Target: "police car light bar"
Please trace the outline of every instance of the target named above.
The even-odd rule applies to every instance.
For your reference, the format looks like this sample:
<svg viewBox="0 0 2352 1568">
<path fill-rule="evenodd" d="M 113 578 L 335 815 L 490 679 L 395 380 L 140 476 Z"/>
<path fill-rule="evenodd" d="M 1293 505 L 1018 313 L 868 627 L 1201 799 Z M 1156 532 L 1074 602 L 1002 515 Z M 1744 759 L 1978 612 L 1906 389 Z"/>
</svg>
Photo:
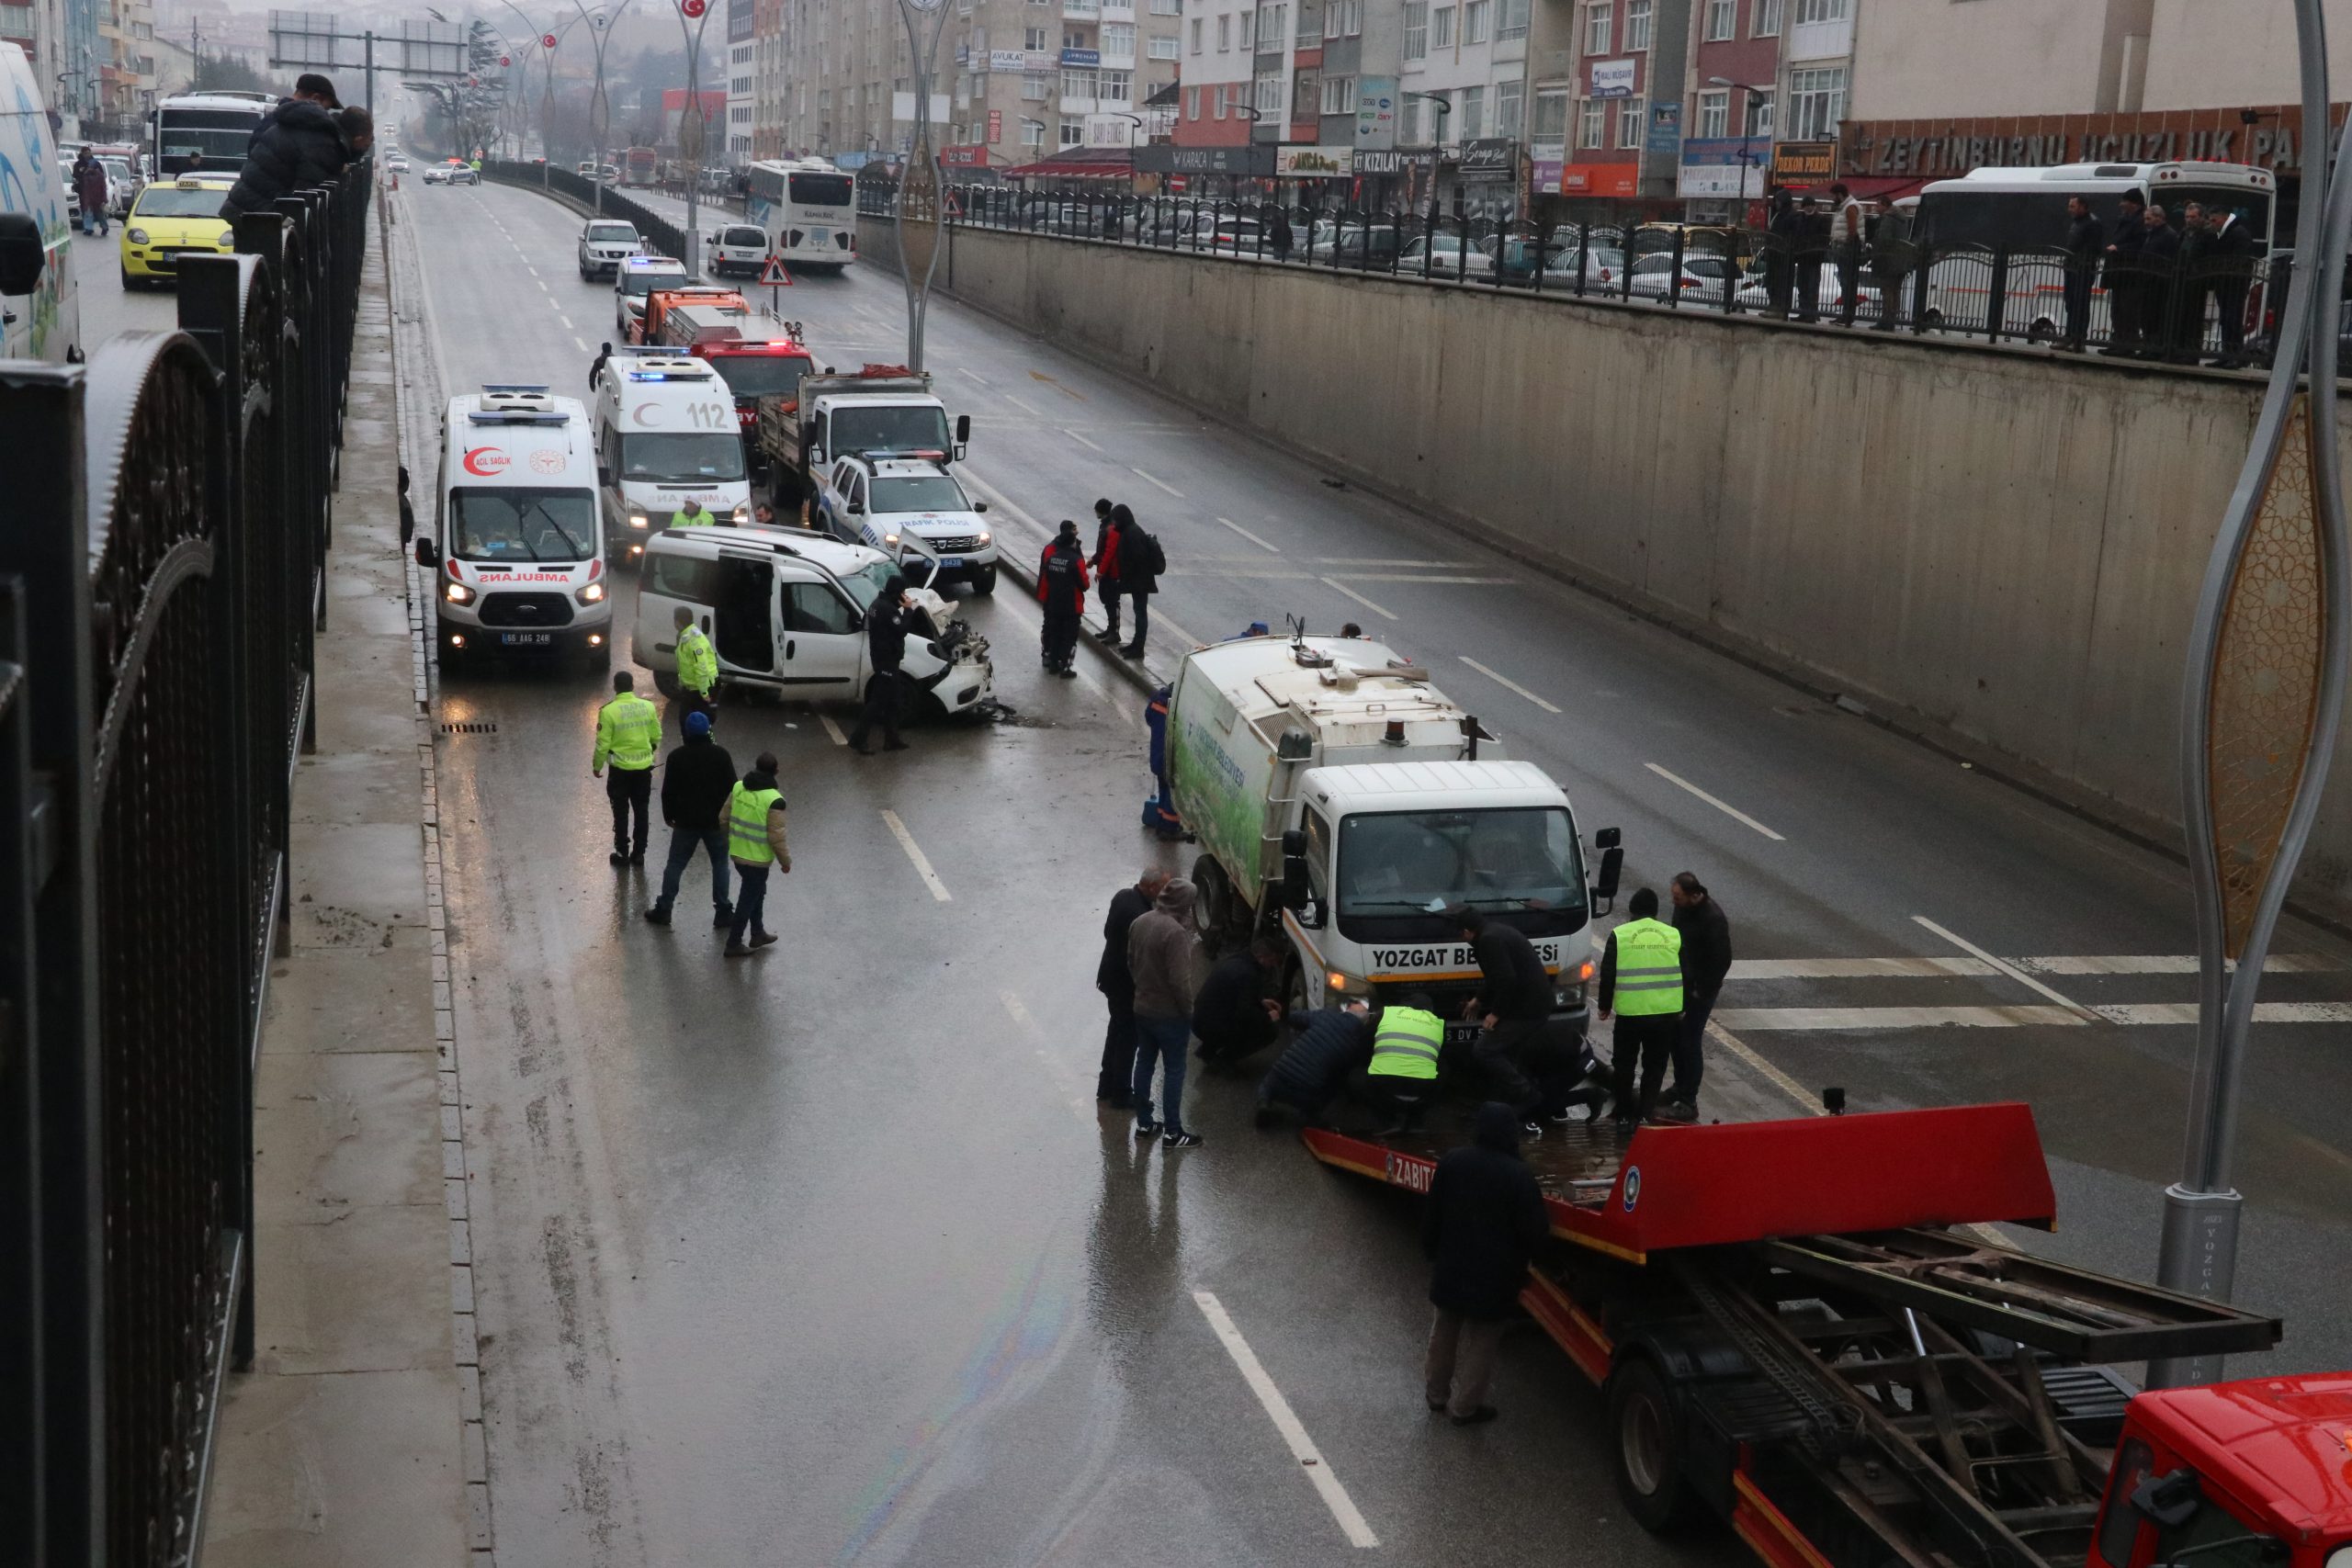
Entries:
<svg viewBox="0 0 2352 1568">
<path fill-rule="evenodd" d="M 471 411 L 469 414 L 469 423 L 476 424 L 526 424 L 561 425 L 570 422 L 566 413 L 535 411 Z"/>
</svg>

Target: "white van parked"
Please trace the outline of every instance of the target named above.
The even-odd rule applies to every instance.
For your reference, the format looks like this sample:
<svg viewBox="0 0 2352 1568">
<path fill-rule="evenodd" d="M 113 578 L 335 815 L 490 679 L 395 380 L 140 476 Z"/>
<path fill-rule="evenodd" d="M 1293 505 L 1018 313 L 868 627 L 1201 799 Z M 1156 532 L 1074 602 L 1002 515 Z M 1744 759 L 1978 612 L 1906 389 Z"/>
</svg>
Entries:
<svg viewBox="0 0 2352 1568">
<path fill-rule="evenodd" d="M 680 355 L 673 349 L 616 348 L 607 359 L 599 380 L 595 413 L 596 462 L 610 558 L 617 565 L 641 556 L 648 536 L 670 526 L 683 505 L 696 500 L 720 523 L 748 523 L 752 499 L 732 392 L 709 361 Z"/>
<path fill-rule="evenodd" d="M 66 362 L 84 358 L 77 294 L 70 265 L 71 234 L 65 182 L 42 176 L 60 161 L 39 83 L 20 45 L 0 42 L 0 170 L 21 172 L 22 177 L 0 178 L 0 357 Z"/>
<path fill-rule="evenodd" d="M 901 567 L 879 552 L 811 533 L 718 525 L 658 533 L 645 543 L 632 655 L 665 694 L 676 693 L 675 609 L 684 604 L 712 640 L 722 683 L 801 700 L 862 702 L 873 676 L 863 617 Z M 949 601 L 928 588 L 916 588 L 901 672 L 913 690 L 904 694 L 908 717 L 944 717 L 972 713 L 990 699 L 992 677 L 987 641 L 961 619 L 951 619 Z M 905 574 L 911 582 L 926 579 L 919 560 Z"/>
<path fill-rule="evenodd" d="M 550 395 L 543 384 L 494 384 L 451 400 L 446 411 L 434 538 L 418 539 L 418 563 L 436 570 L 435 618 L 444 670 L 477 655 L 577 656 L 593 672 L 609 666 L 612 612 L 594 479 L 595 456 L 586 408 L 576 399 Z"/>
</svg>

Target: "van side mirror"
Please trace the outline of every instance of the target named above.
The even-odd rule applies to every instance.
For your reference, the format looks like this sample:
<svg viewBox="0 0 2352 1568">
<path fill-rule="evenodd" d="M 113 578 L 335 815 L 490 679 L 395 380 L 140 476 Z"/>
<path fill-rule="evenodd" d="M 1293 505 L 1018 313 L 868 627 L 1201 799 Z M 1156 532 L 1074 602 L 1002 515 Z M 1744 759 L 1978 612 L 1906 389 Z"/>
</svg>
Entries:
<svg viewBox="0 0 2352 1568">
<path fill-rule="evenodd" d="M 440 564 L 439 553 L 435 541 L 428 537 L 420 536 L 414 540 L 414 558 L 419 566 L 431 570 L 437 569 Z"/>
<path fill-rule="evenodd" d="M 1601 851 L 1597 874 L 1589 891 L 1595 914 L 1611 913 L 1621 882 L 1623 853 L 1620 829 L 1599 829 L 1595 835 L 1595 845 Z"/>
<path fill-rule="evenodd" d="M 45 269 L 46 256 L 38 222 L 29 213 L 0 213 L 0 295 L 25 295 L 34 292 Z"/>
<path fill-rule="evenodd" d="M 959 461 L 964 459 L 967 453 L 971 425 L 970 415 L 965 414 L 957 417 L 955 429 L 954 457 Z"/>
<path fill-rule="evenodd" d="M 601 486 L 610 487 L 614 482 L 613 470 L 609 465 L 599 464 L 597 469 L 598 481 Z"/>
<path fill-rule="evenodd" d="M 1303 829 L 1291 829 L 1282 834 L 1283 873 L 1281 891 L 1283 908 L 1295 911 L 1305 908 L 1309 900 L 1310 891 L 1306 853 L 1306 835 Z"/>
<path fill-rule="evenodd" d="M 972 503 L 972 510 L 977 513 L 986 513 L 989 510 L 989 503 L 984 501 L 978 501 Z"/>
</svg>

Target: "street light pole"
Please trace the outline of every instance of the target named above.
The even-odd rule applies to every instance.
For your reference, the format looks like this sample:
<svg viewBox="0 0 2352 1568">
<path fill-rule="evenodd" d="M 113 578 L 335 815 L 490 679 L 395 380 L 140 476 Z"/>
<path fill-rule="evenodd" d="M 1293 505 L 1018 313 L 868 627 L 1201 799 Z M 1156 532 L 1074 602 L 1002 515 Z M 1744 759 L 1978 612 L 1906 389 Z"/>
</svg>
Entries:
<svg viewBox="0 0 2352 1568">
<path fill-rule="evenodd" d="M 1754 138 L 1752 111 L 1756 95 L 1770 91 L 1754 85 L 1737 83 L 1723 76 L 1712 76 L 1706 80 L 1709 85 L 1739 90 L 1747 95 L 1747 99 L 1741 106 L 1742 121 L 1740 192 L 1739 198 L 1743 202 L 1753 199 L 1746 190 L 1746 176 L 1753 166 L 1752 143 Z"/>
<path fill-rule="evenodd" d="M 931 105 L 933 64 L 945 15 L 943 0 L 898 0 L 910 48 L 910 73 L 915 91 L 912 140 L 900 177 L 896 220 L 902 277 L 908 299 L 908 367 L 918 372 L 923 368 L 924 330 L 928 294 L 937 262 L 943 218 L 936 156 L 932 144 Z"/>
<path fill-rule="evenodd" d="M 686 114 L 692 114 L 697 130 L 689 161 L 693 164 L 687 186 L 687 215 L 683 260 L 690 279 L 698 279 L 701 240 L 698 225 L 700 175 L 707 151 L 707 125 L 703 110 L 699 85 L 699 68 L 703 34 L 710 17 L 708 0 L 678 0 L 677 14 L 688 57 L 687 105 L 680 122 L 680 153 L 687 154 L 684 130 Z M 687 23 L 690 16 L 697 20 L 689 33 Z"/>
<path fill-rule="evenodd" d="M 2308 180 L 2292 273 L 2262 410 L 2211 557 L 2196 609 L 2185 678 L 2180 768 L 2199 960 L 2199 1028 L 2183 1176 L 2165 1190 L 2158 1283 L 2208 1300 L 2231 1297 L 2243 1200 L 2231 1182 L 2240 1084 L 2256 994 L 2279 911 L 2315 818 L 2336 740 L 2352 650 L 2352 568 L 2335 438 L 2338 338 L 2346 244 L 2352 243 L 2352 171 L 2316 154 L 2329 137 L 2329 77 L 2321 0 L 2295 0 Z M 2219 1377 L 2219 1356 L 2152 1360 L 2150 1386 L 2177 1386 Z"/>
<path fill-rule="evenodd" d="M 1434 104 L 1438 123 L 1434 129 L 1438 133 L 1432 138 L 1432 152 L 1430 164 L 1430 175 L 1429 215 L 1432 235 L 1440 213 L 1437 189 L 1439 159 L 1435 149 L 1443 145 L 1445 139 L 1442 133 L 1446 118 L 1450 115 L 1452 105 L 1442 94 L 1408 91 L 1399 93 L 1401 98 L 1427 99 Z M 1433 255 L 1424 254 L 1424 266 L 1433 265 Z"/>
</svg>

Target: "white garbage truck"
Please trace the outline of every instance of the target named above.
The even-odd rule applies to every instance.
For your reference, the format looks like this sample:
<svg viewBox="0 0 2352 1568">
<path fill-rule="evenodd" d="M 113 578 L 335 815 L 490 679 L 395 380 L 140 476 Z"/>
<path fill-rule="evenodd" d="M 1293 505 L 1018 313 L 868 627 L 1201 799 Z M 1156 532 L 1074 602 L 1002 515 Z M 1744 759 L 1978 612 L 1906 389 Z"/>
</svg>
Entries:
<svg viewBox="0 0 2352 1568">
<path fill-rule="evenodd" d="M 1457 1021 L 1481 979 L 1472 951 L 1444 910 L 1462 903 L 1523 931 L 1555 979 L 1555 1018 L 1583 1026 L 1593 964 L 1588 921 L 1614 897 L 1622 854 L 1615 829 L 1593 834 L 1599 874 L 1588 886 L 1586 847 L 1566 794 L 1536 764 L 1506 759 L 1498 739 L 1431 682 L 1427 670 L 1369 640 L 1301 636 L 1243 637 L 1195 650 L 1179 667 L 1167 717 L 1166 762 L 1170 797 L 1201 850 L 1191 874 L 1199 889 L 1196 919 L 1205 942 L 1224 948 L 1263 934 L 1285 950 L 1284 994 L 1290 1006 L 1310 1009 L 1356 998 L 1378 1004 L 1426 990 L 1442 1017 Z M 1475 1036 L 1476 1022 L 1449 1021 L 1449 1039 Z"/>
</svg>

